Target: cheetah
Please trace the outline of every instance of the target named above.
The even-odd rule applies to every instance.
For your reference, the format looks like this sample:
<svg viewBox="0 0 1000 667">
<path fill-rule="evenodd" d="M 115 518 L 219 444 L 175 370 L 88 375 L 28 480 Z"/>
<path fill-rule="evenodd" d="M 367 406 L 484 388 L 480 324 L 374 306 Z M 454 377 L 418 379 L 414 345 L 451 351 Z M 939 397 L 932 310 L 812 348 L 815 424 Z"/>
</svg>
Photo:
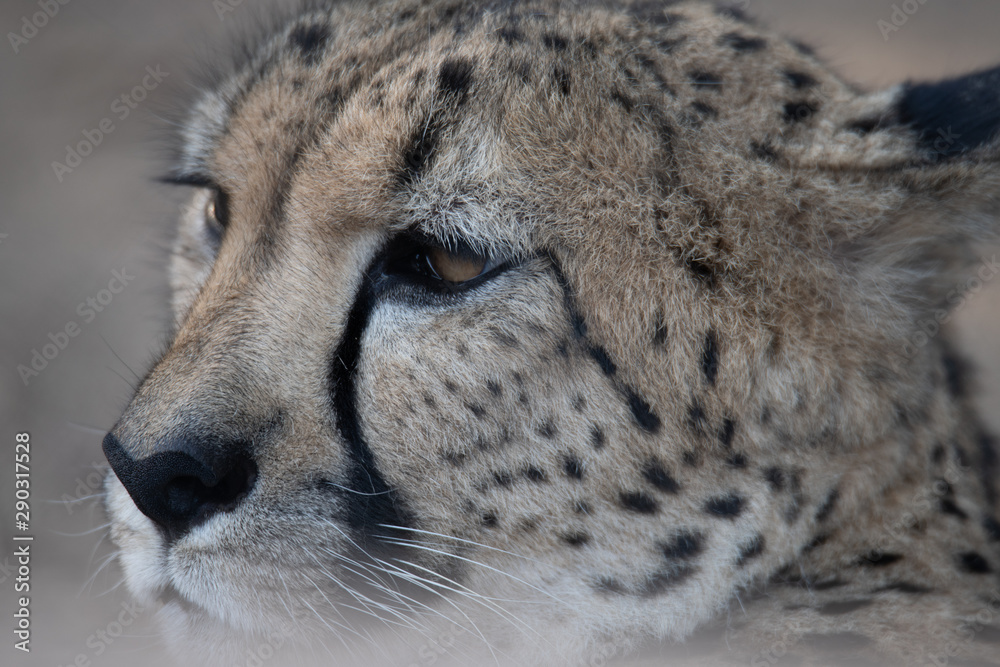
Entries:
<svg viewBox="0 0 1000 667">
<path fill-rule="evenodd" d="M 738 12 L 700 2 L 388 0 L 374 3 L 312 3 L 248 42 L 247 55 L 206 83 L 184 116 L 168 181 L 192 188 L 170 263 L 174 333 L 102 445 L 110 465 L 105 500 L 127 587 L 139 602 L 158 605 L 163 634 L 185 664 L 247 665 L 281 654 L 278 664 L 747 665 L 1000 665 L 1000 460 L 971 403 L 965 365 L 941 328 L 974 281 L 988 281 L 1000 267 L 983 249 L 1000 227 L 1000 69 L 866 93 L 837 78 L 808 48 L 767 31 Z"/>
</svg>

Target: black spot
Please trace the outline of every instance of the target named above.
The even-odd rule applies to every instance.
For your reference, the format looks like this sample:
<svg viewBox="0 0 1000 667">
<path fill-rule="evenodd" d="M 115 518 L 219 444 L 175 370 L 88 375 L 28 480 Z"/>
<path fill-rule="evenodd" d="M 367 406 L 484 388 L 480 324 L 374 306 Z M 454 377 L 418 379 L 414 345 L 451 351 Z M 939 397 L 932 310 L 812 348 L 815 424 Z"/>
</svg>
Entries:
<svg viewBox="0 0 1000 667">
<path fill-rule="evenodd" d="M 601 577 L 592 585 L 599 593 L 621 595 L 625 594 L 625 589 L 623 585 L 615 579 L 611 577 Z"/>
<path fill-rule="evenodd" d="M 732 467 L 741 469 L 746 467 L 748 463 L 747 457 L 744 454 L 736 452 L 729 455 L 726 460 L 727 465 Z"/>
<path fill-rule="evenodd" d="M 764 472 L 764 477 L 771 487 L 774 492 L 779 492 L 784 490 L 786 482 L 786 477 L 784 472 L 778 467 L 769 467 Z"/>
<path fill-rule="evenodd" d="M 680 490 L 680 485 L 664 468 L 660 462 L 656 460 L 652 460 L 646 466 L 643 471 L 643 475 L 646 480 L 659 490 L 666 493 L 675 494 Z"/>
<path fill-rule="evenodd" d="M 684 263 L 686 267 L 695 279 L 704 286 L 710 288 L 716 287 L 719 282 L 719 272 L 717 268 L 707 261 L 700 259 L 690 257 L 685 259 Z"/>
<path fill-rule="evenodd" d="M 643 492 L 622 492 L 620 495 L 620 501 L 623 507 L 628 510 L 643 514 L 652 514 L 658 511 L 658 502 Z"/>
<path fill-rule="evenodd" d="M 819 591 L 825 591 L 830 590 L 844 586 L 846 582 L 838 578 L 834 578 L 823 581 L 814 582 L 809 586 L 812 590 Z"/>
<path fill-rule="evenodd" d="M 704 340 L 701 361 L 701 365 L 702 371 L 710 385 L 715 385 L 717 379 L 719 367 L 719 350 L 715 330 L 709 330 Z"/>
<path fill-rule="evenodd" d="M 872 599 L 861 599 L 857 600 L 841 600 L 827 603 L 819 607 L 817 610 L 821 615 L 843 615 L 871 605 L 873 601 Z"/>
<path fill-rule="evenodd" d="M 498 486 L 507 488 L 511 486 L 513 482 L 513 477 L 511 473 L 507 471 L 498 471 L 493 473 L 494 480 Z"/>
<path fill-rule="evenodd" d="M 560 92 L 564 96 L 568 96 L 571 91 L 571 80 L 569 72 L 564 68 L 558 65 L 553 68 L 553 76 Z"/>
<path fill-rule="evenodd" d="M 411 185 L 419 178 L 429 165 L 436 148 L 439 137 L 440 130 L 438 122 L 433 117 L 428 117 L 417 126 L 411 136 L 408 146 L 403 155 L 403 167 L 397 175 L 397 180 L 403 187 Z"/>
<path fill-rule="evenodd" d="M 529 480 L 536 483 L 542 483 L 547 481 L 547 477 L 543 471 L 533 466 L 530 466 L 524 470 L 525 477 Z"/>
<path fill-rule="evenodd" d="M 626 396 L 628 404 L 633 416 L 636 420 L 641 428 L 649 433 L 654 434 L 659 431 L 661 423 L 659 418 L 652 410 L 649 404 L 631 389 L 626 387 Z"/>
<path fill-rule="evenodd" d="M 694 568 L 688 567 L 684 567 L 677 569 L 671 569 L 659 571 L 654 574 L 643 583 L 640 595 L 643 597 L 653 597 L 661 594 L 671 589 L 684 581 L 694 572 Z"/>
<path fill-rule="evenodd" d="M 951 395 L 955 397 L 963 397 L 965 394 L 965 377 L 967 373 L 967 368 L 965 363 L 956 355 L 949 351 L 942 355 L 942 360 L 945 378 Z"/>
<path fill-rule="evenodd" d="M 698 435 L 703 437 L 707 424 L 707 417 L 701 404 L 696 398 L 688 410 L 688 426 Z"/>
<path fill-rule="evenodd" d="M 887 553 L 875 550 L 861 557 L 858 561 L 858 565 L 873 567 L 883 567 L 891 565 L 901 560 L 903 556 L 899 554 L 891 553 Z"/>
<path fill-rule="evenodd" d="M 830 538 L 830 534 L 820 534 L 813 538 L 803 549 L 803 553 L 809 553 L 824 545 Z"/>
<path fill-rule="evenodd" d="M 761 555 L 765 550 L 765 544 L 764 537 L 758 534 L 740 548 L 737 560 L 737 566 L 743 566 L 751 560 Z"/>
<path fill-rule="evenodd" d="M 700 458 L 696 452 L 692 450 L 688 450 L 682 453 L 682 460 L 684 464 L 690 467 L 697 467 L 700 463 Z"/>
<path fill-rule="evenodd" d="M 934 447 L 931 454 L 931 458 L 932 462 L 936 465 L 940 465 L 943 463 L 945 455 L 945 449 L 943 445 L 939 444 Z"/>
<path fill-rule="evenodd" d="M 329 26 L 322 24 L 296 26 L 289 35 L 289 45 L 296 50 L 307 64 L 312 65 L 318 61 L 326 47 L 330 36 Z"/>
<path fill-rule="evenodd" d="M 917 132 L 919 146 L 937 158 L 948 158 L 990 142 L 1000 130 L 1000 67 L 932 84 L 907 84 L 898 104 L 900 120 Z"/>
<path fill-rule="evenodd" d="M 668 334 L 668 327 L 661 313 L 658 317 L 656 328 L 653 335 L 653 343 L 657 345 L 662 345 L 666 343 Z"/>
<path fill-rule="evenodd" d="M 962 571 L 973 574 L 988 574 L 992 572 L 992 569 L 984 557 L 976 552 L 966 552 L 958 555 L 959 566 Z"/>
<path fill-rule="evenodd" d="M 750 151 L 753 156 L 764 161 L 772 162 L 778 159 L 778 153 L 769 141 L 760 142 L 752 141 L 750 144 Z"/>
<path fill-rule="evenodd" d="M 485 512 L 481 517 L 481 523 L 484 527 L 491 528 L 498 526 L 498 519 L 497 515 L 493 512 Z"/>
<path fill-rule="evenodd" d="M 833 511 L 839 498 L 839 488 L 834 488 L 828 495 L 826 499 L 818 509 L 815 518 L 817 522 L 822 522 L 829 518 Z"/>
<path fill-rule="evenodd" d="M 486 415 L 486 410 L 480 405 L 466 402 L 464 405 L 477 419 L 483 419 Z"/>
<path fill-rule="evenodd" d="M 708 89 L 717 92 L 721 92 L 722 88 L 722 78 L 718 74 L 705 71 L 690 71 L 688 75 L 691 85 L 697 89 Z"/>
<path fill-rule="evenodd" d="M 463 466 L 467 458 L 467 454 L 455 451 L 445 451 L 442 456 L 448 463 L 456 467 L 460 467 Z"/>
<path fill-rule="evenodd" d="M 606 438 L 601 428 L 592 425 L 590 431 L 590 441 L 594 449 L 602 449 L 606 443 Z"/>
<path fill-rule="evenodd" d="M 789 102 L 784 105 L 783 112 L 783 120 L 788 123 L 793 123 L 804 122 L 810 119 L 817 111 L 817 107 L 809 102 L 801 101 Z"/>
<path fill-rule="evenodd" d="M 789 42 L 799 53 L 806 56 L 815 57 L 816 55 L 815 49 L 811 46 L 801 41 L 793 40 Z"/>
<path fill-rule="evenodd" d="M 799 640 L 803 645 L 815 650 L 825 652 L 839 652 L 856 651 L 872 645 L 872 640 L 865 636 L 855 632 L 836 632 L 827 634 L 821 633 L 804 633 Z"/>
<path fill-rule="evenodd" d="M 705 506 L 705 511 L 710 514 L 719 517 L 734 519 L 740 515 L 743 509 L 745 502 L 743 498 L 736 494 L 731 493 L 726 495 L 710 499 Z"/>
<path fill-rule="evenodd" d="M 523 35 L 516 27 L 506 26 L 497 31 L 497 36 L 509 45 L 523 41 Z"/>
<path fill-rule="evenodd" d="M 931 588 L 907 582 L 894 582 L 881 587 L 872 592 L 896 592 L 906 594 L 922 594 L 932 592 Z"/>
<path fill-rule="evenodd" d="M 572 533 L 561 535 L 561 539 L 569 545 L 575 547 L 581 547 L 587 544 L 591 539 L 588 533 L 582 532 L 574 532 Z"/>
<path fill-rule="evenodd" d="M 790 70 L 785 70 L 784 75 L 789 83 L 795 90 L 802 90 L 811 88 L 817 85 L 817 80 L 810 75 L 802 72 Z"/>
<path fill-rule="evenodd" d="M 617 369 L 615 365 L 611 360 L 607 352 L 602 347 L 592 346 L 588 350 L 590 355 L 598 364 L 605 375 L 610 376 L 615 375 Z"/>
<path fill-rule="evenodd" d="M 565 51 L 568 45 L 566 38 L 560 35 L 552 33 L 546 33 L 542 38 L 544 45 L 548 48 L 557 51 Z"/>
<path fill-rule="evenodd" d="M 983 525 L 988 537 L 991 541 L 1000 541 L 1000 521 L 993 517 L 987 516 L 983 521 Z"/>
<path fill-rule="evenodd" d="M 556 434 L 557 430 L 551 419 L 542 423 L 537 429 L 538 434 L 548 439 L 552 439 Z"/>
<path fill-rule="evenodd" d="M 566 475 L 575 480 L 582 480 L 584 471 L 583 463 L 579 459 L 572 455 L 568 455 L 563 462 L 563 469 Z"/>
<path fill-rule="evenodd" d="M 695 101 L 691 103 L 691 108 L 701 116 L 708 118 L 718 118 L 718 112 L 715 108 L 708 104 L 700 101 Z"/>
<path fill-rule="evenodd" d="M 762 50 L 766 47 L 766 40 L 758 37 L 749 37 L 736 32 L 730 32 L 722 36 L 719 41 L 720 45 L 728 46 L 739 52 L 754 52 Z"/>
<path fill-rule="evenodd" d="M 505 347 L 511 348 L 515 348 L 519 347 L 519 341 L 515 336 L 496 327 L 490 327 L 487 332 L 492 340 Z"/>
<path fill-rule="evenodd" d="M 461 59 L 445 60 L 440 67 L 438 78 L 438 91 L 440 96 L 456 96 L 460 104 L 465 101 L 469 89 L 473 82 L 473 64 L 467 60 Z"/>
<path fill-rule="evenodd" d="M 622 92 L 617 89 L 613 89 L 610 94 L 610 99 L 622 107 L 625 112 L 631 112 L 634 105 L 634 102 Z"/>
<path fill-rule="evenodd" d="M 488 391 L 495 397 L 499 397 L 502 392 L 501 386 L 497 382 L 492 380 L 487 380 L 486 384 Z"/>
<path fill-rule="evenodd" d="M 943 498 L 939 500 L 939 510 L 943 513 L 952 515 L 964 521 L 968 519 L 967 513 L 960 508 L 954 501 L 948 498 Z"/>
<path fill-rule="evenodd" d="M 585 501 L 576 501 L 574 504 L 574 513 L 581 514 L 589 515 L 593 512 L 590 504 Z"/>
<path fill-rule="evenodd" d="M 703 549 L 703 537 L 700 533 L 682 532 L 677 535 L 669 543 L 661 543 L 658 545 L 662 552 L 665 558 L 672 560 L 680 560 L 693 558 L 701 553 Z"/>
<path fill-rule="evenodd" d="M 719 433 L 719 440 L 723 447 L 730 448 L 735 434 L 735 423 L 732 419 L 727 417 L 723 421 L 722 427 Z"/>
</svg>

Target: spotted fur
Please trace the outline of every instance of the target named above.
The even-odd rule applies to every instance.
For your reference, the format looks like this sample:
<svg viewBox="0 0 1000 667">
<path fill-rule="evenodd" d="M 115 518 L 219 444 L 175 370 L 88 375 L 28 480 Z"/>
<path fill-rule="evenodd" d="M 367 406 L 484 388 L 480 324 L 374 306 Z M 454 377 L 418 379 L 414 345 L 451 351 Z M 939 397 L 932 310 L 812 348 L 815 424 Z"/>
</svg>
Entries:
<svg viewBox="0 0 1000 667">
<path fill-rule="evenodd" d="M 176 332 L 104 444 L 115 474 L 108 475 L 107 501 L 128 587 L 143 602 L 161 599 L 165 632 L 179 654 L 211 664 L 243 664 L 247 646 L 344 653 L 358 664 L 495 661 L 514 664 L 599 664 L 613 657 L 675 664 L 1000 664 L 1000 537 L 997 451 L 971 410 L 961 364 L 938 331 L 919 337 L 920 323 L 940 321 L 966 279 L 998 267 L 974 255 L 974 244 L 995 234 L 1000 207 L 1000 70 L 865 94 L 842 81 L 807 51 L 725 8 L 689 2 L 475 2 L 394 0 L 375 4 L 318 4 L 284 22 L 194 102 L 185 121 L 172 180 L 197 187 L 176 243 L 171 275 Z M 457 286 L 395 271 L 399 257 L 428 245 L 490 260 L 485 275 Z"/>
</svg>

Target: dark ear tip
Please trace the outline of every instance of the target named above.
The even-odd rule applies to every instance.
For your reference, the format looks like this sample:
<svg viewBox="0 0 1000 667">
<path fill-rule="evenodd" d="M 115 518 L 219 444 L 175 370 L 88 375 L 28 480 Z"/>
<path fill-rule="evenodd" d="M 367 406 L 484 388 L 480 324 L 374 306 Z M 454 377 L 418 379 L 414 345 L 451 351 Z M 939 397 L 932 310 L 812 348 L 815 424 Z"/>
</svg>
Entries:
<svg viewBox="0 0 1000 667">
<path fill-rule="evenodd" d="M 988 143 L 1000 133 L 1000 66 L 995 68 L 935 83 L 907 84 L 898 103 L 898 112 L 901 122 L 912 127 L 917 134 L 920 147 L 929 153 L 933 159 L 947 159 Z"/>
</svg>

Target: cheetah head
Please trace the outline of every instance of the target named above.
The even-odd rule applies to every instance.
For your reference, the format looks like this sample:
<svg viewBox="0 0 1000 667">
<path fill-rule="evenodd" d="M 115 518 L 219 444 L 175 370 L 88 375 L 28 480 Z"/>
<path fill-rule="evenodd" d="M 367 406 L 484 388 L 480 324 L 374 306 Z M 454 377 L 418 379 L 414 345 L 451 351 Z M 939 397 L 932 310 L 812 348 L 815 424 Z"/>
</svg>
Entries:
<svg viewBox="0 0 1000 667">
<path fill-rule="evenodd" d="M 510 4 L 402 1 L 304 11 L 255 45 L 256 50 L 197 98 L 185 120 L 172 179 L 195 188 L 174 249 L 171 278 L 176 331 L 103 445 L 112 467 L 105 496 L 128 587 L 141 601 L 162 600 L 160 615 L 178 651 L 208 661 L 243 663 L 256 646 L 310 645 L 404 663 L 449 636 L 455 653 L 552 664 L 629 648 L 644 639 L 681 640 L 733 598 L 797 559 L 822 532 L 866 514 L 874 499 L 917 470 L 930 441 L 908 436 L 919 416 L 947 409 L 934 401 L 943 373 L 935 339 L 914 337 L 914 322 L 948 306 L 948 289 L 998 215 L 998 71 L 866 95 L 843 83 L 805 51 L 734 16 L 697 3 L 614 2 L 572 7 L 545 0 Z"/>
</svg>

